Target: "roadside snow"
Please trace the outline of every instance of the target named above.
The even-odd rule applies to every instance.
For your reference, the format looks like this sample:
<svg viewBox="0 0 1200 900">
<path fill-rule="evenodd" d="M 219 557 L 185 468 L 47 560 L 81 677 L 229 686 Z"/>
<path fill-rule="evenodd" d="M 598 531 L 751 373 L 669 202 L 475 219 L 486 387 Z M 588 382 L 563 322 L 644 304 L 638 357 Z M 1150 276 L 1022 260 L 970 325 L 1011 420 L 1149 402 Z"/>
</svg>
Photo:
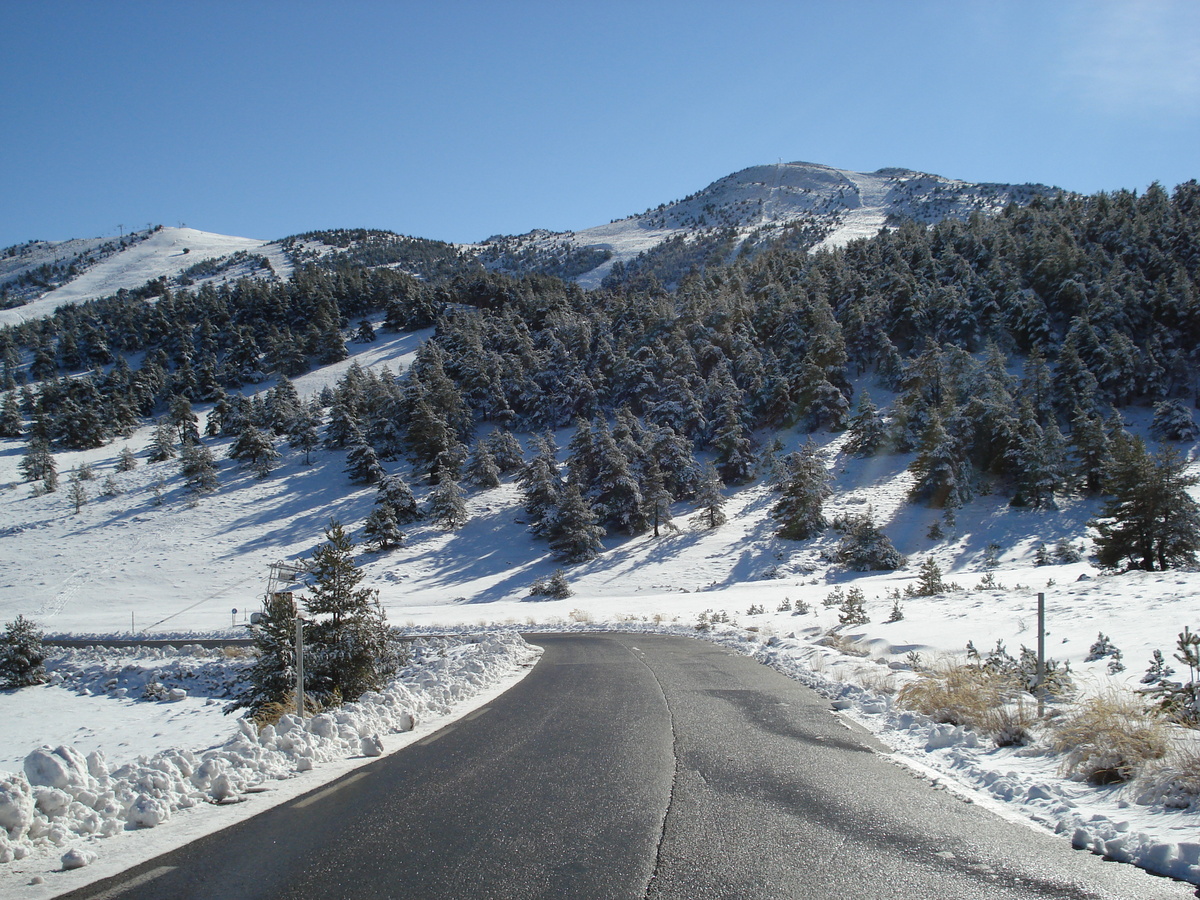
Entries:
<svg viewBox="0 0 1200 900">
<path fill-rule="evenodd" d="M 45 745 L 25 755 L 21 772 L 0 774 L 0 894 L 0 899 L 48 897 L 99 879 L 299 795 L 385 753 L 394 752 L 491 700 L 525 676 L 542 651 L 512 634 L 492 634 L 469 639 L 432 641 L 384 690 L 304 720 L 290 714 L 260 731 L 245 719 L 224 720 L 224 728 L 211 727 L 209 749 L 194 749 L 200 733 L 184 732 L 189 743 L 174 745 L 171 739 L 182 734 L 167 722 L 136 758 L 119 766 L 100 749 L 88 753 L 69 745 Z M 64 685 L 74 680 L 78 690 L 92 690 L 98 666 L 79 673 L 70 651 L 53 666 L 60 679 L 65 671 L 72 676 L 38 694 L 49 716 L 75 708 L 65 697 Z M 119 682 L 172 681 L 161 667 L 148 679 L 125 666 L 112 669 L 109 703 L 134 702 L 118 694 L 129 687 Z M 143 704 L 155 708 L 145 718 L 162 720 L 159 710 L 172 705 L 168 687 L 167 702 Z M 212 684 L 212 673 L 193 672 L 190 684 Z M 175 663 L 191 652 L 153 651 Z M 80 652 L 95 664 L 107 651 L 94 649 Z M 219 808 L 237 809 L 236 814 L 208 815 Z M 109 665 L 117 666 L 124 651 L 115 651 Z"/>
</svg>

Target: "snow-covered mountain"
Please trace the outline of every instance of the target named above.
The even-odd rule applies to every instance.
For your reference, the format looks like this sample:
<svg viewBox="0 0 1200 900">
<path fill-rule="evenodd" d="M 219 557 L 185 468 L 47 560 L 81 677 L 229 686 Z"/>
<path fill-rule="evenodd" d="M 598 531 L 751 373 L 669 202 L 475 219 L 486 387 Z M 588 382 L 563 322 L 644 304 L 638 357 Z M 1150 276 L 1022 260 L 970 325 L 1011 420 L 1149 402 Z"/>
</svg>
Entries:
<svg viewBox="0 0 1200 900">
<path fill-rule="evenodd" d="M 517 274 L 538 271 L 574 280 L 586 288 L 598 287 L 617 265 L 635 265 L 640 254 L 658 255 L 649 271 L 680 275 L 697 263 L 727 260 L 744 247 L 783 238 L 806 250 L 836 247 L 906 219 L 930 223 L 949 217 L 965 217 L 977 210 L 988 213 L 1059 192 L 1044 185 L 977 184 L 899 168 L 860 173 L 810 163 L 794 162 L 751 167 L 725 177 L 692 195 L 607 224 L 575 232 L 532 231 L 521 236 L 494 236 L 480 243 L 461 247 L 463 262 L 474 265 L 473 257 L 490 269 Z M 298 257 L 309 260 L 334 252 L 352 252 L 354 245 L 365 244 L 378 256 L 380 239 L 396 237 L 382 232 L 315 232 L 306 239 L 264 240 L 160 226 L 114 238 L 75 239 L 61 242 L 31 241 L 0 252 L 0 326 L 50 314 L 58 306 L 134 290 L 161 279 L 173 289 L 247 277 L 289 279 Z"/>
<path fill-rule="evenodd" d="M 59 242 L 35 241 L 8 248 L 0 259 L 0 288 L 9 304 L 22 303 L 0 310 L 0 326 L 51 314 L 58 306 L 116 294 L 120 289 L 133 290 L 159 279 L 166 279 L 174 287 L 195 285 L 245 276 L 289 279 L 294 266 L 280 243 L 210 233 L 189 228 L 161 226 L 115 238 L 77 239 Z"/>
<path fill-rule="evenodd" d="M 1060 190 L 1040 184 L 978 184 L 900 168 L 884 168 L 872 173 L 860 173 L 812 163 L 796 162 L 751 167 L 724 177 L 689 197 L 593 228 L 559 233 L 538 230 L 516 237 L 495 236 L 479 245 L 480 258 L 497 269 L 515 271 L 530 267 L 558 268 L 585 287 L 597 287 L 617 263 L 625 264 L 671 240 L 692 244 L 703 250 L 717 249 L 729 258 L 747 242 L 753 244 L 792 233 L 799 247 L 816 249 L 838 247 L 853 239 L 872 236 L 886 225 L 909 219 L 928 224 L 947 218 L 965 218 L 973 212 L 996 213 L 1011 203 L 1026 204 L 1035 197 L 1056 195 Z"/>
</svg>

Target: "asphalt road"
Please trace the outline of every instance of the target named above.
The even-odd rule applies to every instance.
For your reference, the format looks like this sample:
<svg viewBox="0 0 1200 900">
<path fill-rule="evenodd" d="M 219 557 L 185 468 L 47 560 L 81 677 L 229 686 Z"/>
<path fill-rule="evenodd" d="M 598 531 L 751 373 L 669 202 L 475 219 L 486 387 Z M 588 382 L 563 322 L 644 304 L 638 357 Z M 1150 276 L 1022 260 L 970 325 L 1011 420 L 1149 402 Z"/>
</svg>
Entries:
<svg viewBox="0 0 1200 900">
<path fill-rule="evenodd" d="M 1067 841 L 1010 823 L 929 784 L 887 760 L 882 745 L 837 717 L 818 696 L 770 669 L 706 642 L 669 636 L 598 634 L 531 637 L 547 649 L 542 661 L 521 684 L 464 720 L 318 791 L 68 896 L 74 898 L 206 898 L 428 898 L 914 898 L 1123 898 L 1146 900 L 1197 896 L 1195 889 L 1071 849 Z"/>
</svg>

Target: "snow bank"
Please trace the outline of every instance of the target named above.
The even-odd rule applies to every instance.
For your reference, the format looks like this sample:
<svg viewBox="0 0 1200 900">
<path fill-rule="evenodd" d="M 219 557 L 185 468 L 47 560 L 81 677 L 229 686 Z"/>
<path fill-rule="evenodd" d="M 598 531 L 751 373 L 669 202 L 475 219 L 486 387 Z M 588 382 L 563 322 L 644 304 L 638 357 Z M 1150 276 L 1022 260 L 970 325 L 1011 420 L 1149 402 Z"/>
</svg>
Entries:
<svg viewBox="0 0 1200 900">
<path fill-rule="evenodd" d="M 413 664 L 401 671 L 385 690 L 365 694 L 358 700 L 304 720 L 291 714 L 261 731 L 245 719 L 238 719 L 234 734 L 221 744 L 208 750 L 166 749 L 111 770 L 102 751 L 85 756 L 71 746 L 41 747 L 26 755 L 22 773 L 0 773 L 0 864 L 61 851 L 63 869 L 83 867 L 97 859 L 99 839 L 130 830 L 153 828 L 167 821 L 178 811 L 208 804 L 232 804 L 271 780 L 287 779 L 331 761 L 383 754 L 381 735 L 411 731 L 421 719 L 448 715 L 455 706 L 529 665 L 542 652 L 514 634 L 493 634 L 479 639 L 432 641 L 417 650 Z"/>
<path fill-rule="evenodd" d="M 1200 811 L 1192 794 L 1185 803 L 1168 783 L 1156 785 L 1095 786 L 1061 776 L 1061 758 L 1038 745 L 1001 748 L 969 728 L 941 723 L 896 705 L 892 695 L 816 671 L 835 664 L 839 653 L 792 638 L 771 638 L 764 642 L 740 629 L 726 628 L 700 635 L 773 667 L 831 700 L 831 707 L 872 731 L 894 749 L 893 759 L 927 777 L 948 776 L 998 813 L 1017 812 L 1019 817 L 1070 838 L 1074 846 L 1169 877 L 1200 884 Z M 875 660 L 851 658 L 849 664 L 907 675 L 875 665 Z"/>
</svg>

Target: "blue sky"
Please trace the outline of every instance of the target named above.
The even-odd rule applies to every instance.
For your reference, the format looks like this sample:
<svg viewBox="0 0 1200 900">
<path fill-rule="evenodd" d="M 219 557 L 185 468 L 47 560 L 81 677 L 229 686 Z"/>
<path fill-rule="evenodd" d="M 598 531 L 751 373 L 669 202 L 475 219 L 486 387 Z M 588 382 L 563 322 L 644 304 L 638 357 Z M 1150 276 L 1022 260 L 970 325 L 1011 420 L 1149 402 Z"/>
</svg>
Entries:
<svg viewBox="0 0 1200 900">
<path fill-rule="evenodd" d="M 326 227 L 375 227 L 444 240 L 467 241 L 540 227 L 562 230 L 600 224 L 686 195 L 731 172 L 763 162 L 802 160 L 862 171 L 897 165 L 975 181 L 1042 182 L 1082 192 L 1174 184 L 1200 176 L 1200 2 L 1106 0 L 730 2 L 464 2 L 250 2 L 57 2 L 0 4 L 4 190 L 0 195 L 0 246 L 37 239 L 101 236 L 158 223 L 266 239 Z"/>
</svg>

